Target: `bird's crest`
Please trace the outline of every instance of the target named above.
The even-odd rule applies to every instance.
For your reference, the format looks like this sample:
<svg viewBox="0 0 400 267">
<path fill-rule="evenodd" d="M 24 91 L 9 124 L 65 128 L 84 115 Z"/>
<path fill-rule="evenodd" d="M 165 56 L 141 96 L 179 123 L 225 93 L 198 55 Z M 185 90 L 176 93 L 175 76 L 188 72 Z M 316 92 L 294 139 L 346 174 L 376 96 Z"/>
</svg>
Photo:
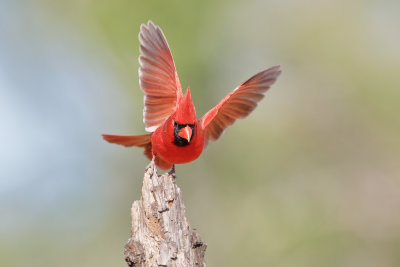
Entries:
<svg viewBox="0 0 400 267">
<path fill-rule="evenodd" d="M 190 88 L 188 88 L 184 96 L 180 101 L 177 107 L 175 115 L 175 121 L 180 124 L 195 124 L 196 120 L 196 113 L 194 105 L 192 99 L 190 91 Z"/>
</svg>

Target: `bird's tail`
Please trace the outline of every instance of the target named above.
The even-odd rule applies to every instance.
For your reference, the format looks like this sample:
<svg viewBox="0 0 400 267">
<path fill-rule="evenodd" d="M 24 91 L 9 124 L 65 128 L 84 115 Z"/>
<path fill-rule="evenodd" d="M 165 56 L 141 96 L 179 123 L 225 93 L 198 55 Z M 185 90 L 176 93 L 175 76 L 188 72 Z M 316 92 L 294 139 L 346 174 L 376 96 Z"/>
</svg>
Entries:
<svg viewBox="0 0 400 267">
<path fill-rule="evenodd" d="M 102 135 L 104 139 L 104 140 L 109 141 L 108 142 L 117 144 L 122 145 L 126 147 L 136 146 L 139 147 L 143 147 L 145 156 L 150 160 L 152 160 L 153 155 L 152 151 L 151 134 L 141 135 L 132 135 L 128 136 L 114 135 L 110 135 L 104 134 Z M 156 156 L 155 160 L 155 164 L 160 168 L 165 170 L 170 169 L 171 169 L 173 164 L 170 163 Z"/>
</svg>

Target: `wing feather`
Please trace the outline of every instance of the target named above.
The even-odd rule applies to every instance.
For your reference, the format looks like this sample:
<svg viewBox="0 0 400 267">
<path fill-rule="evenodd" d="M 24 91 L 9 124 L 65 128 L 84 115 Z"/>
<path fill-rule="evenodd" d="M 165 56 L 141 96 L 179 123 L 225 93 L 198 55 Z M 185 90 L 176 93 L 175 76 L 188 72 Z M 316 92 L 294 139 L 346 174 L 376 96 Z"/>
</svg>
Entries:
<svg viewBox="0 0 400 267">
<path fill-rule="evenodd" d="M 141 54 L 139 58 L 140 67 L 139 74 L 140 85 L 145 95 L 144 100 L 143 120 L 146 127 L 146 131 L 152 132 L 165 122 L 166 119 L 175 111 L 177 103 L 182 96 L 181 86 L 173 58 L 166 39 L 161 29 L 149 20 L 148 25 L 141 25 L 141 32 L 139 33 L 140 47 Z"/>
<path fill-rule="evenodd" d="M 228 126 L 232 125 L 237 119 L 243 118 L 250 114 L 255 108 L 260 100 L 263 99 L 265 93 L 276 80 L 281 73 L 280 66 L 275 66 L 258 73 L 241 84 L 229 94 L 218 104 L 203 116 L 200 120 L 202 126 L 205 131 L 205 144 L 206 146 L 209 140 L 217 140 Z"/>
<path fill-rule="evenodd" d="M 116 135 L 112 135 L 102 134 L 103 138 L 107 141 L 111 143 L 113 143 L 121 145 L 128 147 L 134 146 L 141 147 L 145 147 L 150 144 L 150 148 L 151 146 L 151 136 L 150 134 L 142 135 L 132 135 L 128 136 Z"/>
</svg>

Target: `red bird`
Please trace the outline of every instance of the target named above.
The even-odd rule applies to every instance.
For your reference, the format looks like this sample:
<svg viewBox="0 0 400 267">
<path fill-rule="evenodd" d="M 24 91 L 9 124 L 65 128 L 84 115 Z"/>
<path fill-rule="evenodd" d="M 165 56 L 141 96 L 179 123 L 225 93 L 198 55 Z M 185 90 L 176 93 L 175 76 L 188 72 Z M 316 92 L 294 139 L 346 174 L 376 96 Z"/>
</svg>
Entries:
<svg viewBox="0 0 400 267">
<path fill-rule="evenodd" d="M 275 66 L 258 73 L 241 84 L 198 120 L 197 118 L 189 87 L 183 96 L 175 64 L 166 39 L 161 29 L 149 20 L 148 25 L 142 24 L 139 36 L 141 54 L 139 58 L 140 66 L 139 71 L 140 85 L 144 93 L 144 117 L 145 129 L 151 134 L 126 136 L 114 135 L 102 135 L 106 141 L 126 146 L 126 147 L 135 146 L 144 148 L 144 153 L 150 160 L 154 160 L 157 166 L 162 169 L 174 168 L 174 164 L 181 164 L 190 162 L 198 158 L 209 141 L 218 139 L 226 128 L 234 123 L 236 119 L 244 118 L 256 107 L 258 102 L 263 98 L 265 93 L 276 80 L 281 73 L 280 66 Z"/>
</svg>

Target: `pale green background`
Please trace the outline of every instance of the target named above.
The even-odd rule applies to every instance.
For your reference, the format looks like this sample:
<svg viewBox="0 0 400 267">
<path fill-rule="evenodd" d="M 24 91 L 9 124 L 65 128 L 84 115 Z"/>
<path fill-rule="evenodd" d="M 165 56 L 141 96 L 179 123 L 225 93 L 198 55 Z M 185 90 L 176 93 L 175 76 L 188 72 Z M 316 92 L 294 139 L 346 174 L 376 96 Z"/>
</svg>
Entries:
<svg viewBox="0 0 400 267">
<path fill-rule="evenodd" d="M 41 267 L 53 266 L 96 267 L 125 266 L 122 250 L 130 231 L 130 208 L 132 201 L 139 198 L 143 171 L 148 162 L 140 149 L 128 149 L 103 142 L 99 134 L 145 134 L 142 121 L 143 95 L 138 85 L 138 27 L 151 19 L 164 30 L 172 50 L 182 84 L 185 88 L 190 85 L 199 117 L 246 78 L 272 65 L 282 64 L 283 74 L 251 116 L 229 128 L 220 141 L 211 144 L 196 162 L 177 166 L 177 183 L 182 188 L 189 221 L 208 245 L 206 256 L 207 266 L 270 266 L 287 267 L 334 266 L 363 267 L 400 266 L 400 51 L 400 1 L 372 1 L 260 1 L 143 1 L 131 0 L 97 1 L 92 0 L 34 1 L 0 0 L 0 267 L 22 266 Z"/>
</svg>

